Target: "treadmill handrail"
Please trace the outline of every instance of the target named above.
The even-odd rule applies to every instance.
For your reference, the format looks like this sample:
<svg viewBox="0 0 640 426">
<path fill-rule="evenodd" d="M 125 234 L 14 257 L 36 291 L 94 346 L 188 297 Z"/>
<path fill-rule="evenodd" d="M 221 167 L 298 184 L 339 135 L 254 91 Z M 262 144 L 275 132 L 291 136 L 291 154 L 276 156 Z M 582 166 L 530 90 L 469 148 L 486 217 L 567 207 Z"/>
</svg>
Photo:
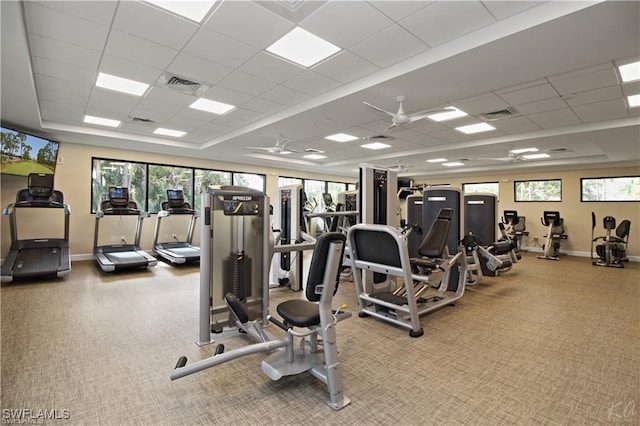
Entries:
<svg viewBox="0 0 640 426">
<path fill-rule="evenodd" d="M 3 211 L 2 215 L 8 215 L 16 208 L 61 208 L 65 209 L 65 215 L 70 215 L 70 207 L 68 204 L 50 201 L 22 201 L 9 204 Z"/>
</svg>

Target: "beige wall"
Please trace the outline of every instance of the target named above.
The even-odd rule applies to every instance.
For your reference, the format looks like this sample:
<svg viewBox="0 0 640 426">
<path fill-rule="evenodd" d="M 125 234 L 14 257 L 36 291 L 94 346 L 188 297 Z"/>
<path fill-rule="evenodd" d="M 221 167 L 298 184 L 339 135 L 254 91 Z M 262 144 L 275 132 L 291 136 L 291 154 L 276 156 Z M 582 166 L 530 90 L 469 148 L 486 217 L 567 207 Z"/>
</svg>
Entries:
<svg viewBox="0 0 640 426">
<path fill-rule="evenodd" d="M 595 236 L 603 236 L 602 218 L 607 215 L 614 216 L 618 225 L 624 218 L 632 221 L 629 243 L 629 256 L 640 257 L 640 202 L 580 202 L 580 177 L 597 177 L 639 175 L 640 171 L 637 167 L 626 167 L 624 168 L 603 168 L 574 170 L 558 172 L 524 173 L 512 172 L 508 174 L 487 175 L 459 178 L 438 179 L 436 183 L 448 183 L 461 189 L 463 183 L 486 182 L 499 182 L 499 199 L 498 210 L 501 218 L 503 210 L 517 210 L 519 215 L 526 217 L 526 228 L 530 233 L 530 237 L 537 236 L 542 244 L 546 229 L 540 222 L 544 210 L 556 210 L 560 212 L 568 239 L 562 242 L 561 252 L 578 255 L 589 255 L 591 244 L 591 211 L 595 212 L 597 219 Z M 562 179 L 562 202 L 514 202 L 514 180 L 536 180 Z M 426 183 L 424 181 L 416 180 L 416 184 Z"/>
<path fill-rule="evenodd" d="M 546 232 L 540 221 L 543 210 L 559 210 L 565 221 L 565 228 L 569 238 L 563 242 L 562 251 L 580 255 L 588 255 L 591 243 L 591 210 L 596 213 L 598 220 L 596 236 L 603 235 L 601 220 L 604 215 L 613 215 L 619 222 L 625 218 L 632 221 L 629 251 L 630 256 L 640 257 L 640 202 L 584 203 L 580 201 L 580 177 L 639 175 L 639 168 L 625 168 L 589 169 L 547 173 L 510 173 L 461 178 L 437 179 L 438 183 L 449 183 L 460 188 L 463 183 L 500 181 L 500 193 L 499 212 L 508 209 L 514 209 L 527 218 L 527 230 L 541 239 Z M 267 193 L 271 195 L 277 187 L 277 175 L 294 175 L 304 178 L 324 180 L 353 181 L 353 178 L 342 178 L 331 175 L 312 174 L 191 158 L 183 158 L 146 152 L 126 151 L 62 142 L 59 155 L 64 161 L 57 167 L 55 187 L 65 193 L 65 201 L 71 206 L 70 243 L 72 255 L 76 257 L 91 255 L 95 218 L 90 212 L 91 182 L 91 156 L 137 161 L 239 171 L 253 173 L 264 173 L 267 177 Z M 513 180 L 550 179 L 562 179 L 562 202 L 513 202 Z M 26 178 L 2 175 L 0 186 L 1 190 L 1 205 L 5 206 L 14 201 L 16 192 L 26 186 Z M 155 215 L 144 221 L 142 247 L 150 251 L 152 245 Z M 1 227 L 1 255 L 2 259 L 10 246 L 9 222 L 7 217 L 3 217 Z M 199 238 L 199 226 L 196 230 L 196 243 Z M 416 184 L 423 183 L 417 179 Z"/>
<path fill-rule="evenodd" d="M 62 142 L 58 156 L 64 162 L 56 167 L 55 187 L 64 193 L 65 201 L 71 207 L 70 228 L 70 247 L 73 258 L 89 258 L 93 250 L 93 241 L 95 217 L 91 212 L 91 185 L 92 157 L 97 157 L 156 163 L 217 169 L 251 173 L 261 173 L 266 175 L 267 194 L 272 195 L 278 186 L 277 181 L 280 175 L 322 180 L 354 182 L 354 178 L 318 174 L 300 173 L 278 169 L 223 162 L 134 151 L 128 151 Z M 26 177 L 1 175 L 1 206 L 4 207 L 15 201 L 16 192 L 27 185 Z M 153 215 L 144 221 L 141 245 L 144 250 L 151 250 L 156 217 Z M 3 260 L 10 246 L 9 217 L 3 216 L 1 226 L 1 239 L 0 256 Z M 108 235 L 113 230 L 118 237 L 122 234 L 131 235 L 128 225 L 123 222 L 121 230 L 116 228 L 122 225 L 116 222 L 108 224 L 104 220 L 101 225 L 101 236 Z M 26 219 L 21 221 L 25 227 L 41 227 L 43 223 L 34 223 L 26 224 Z M 198 220 L 194 241 L 198 244 L 200 228 Z M 117 227 L 113 229 L 102 229 L 111 225 Z M 100 240 L 101 243 L 109 244 L 111 242 Z M 58 226 L 52 223 L 47 225 Z"/>
</svg>

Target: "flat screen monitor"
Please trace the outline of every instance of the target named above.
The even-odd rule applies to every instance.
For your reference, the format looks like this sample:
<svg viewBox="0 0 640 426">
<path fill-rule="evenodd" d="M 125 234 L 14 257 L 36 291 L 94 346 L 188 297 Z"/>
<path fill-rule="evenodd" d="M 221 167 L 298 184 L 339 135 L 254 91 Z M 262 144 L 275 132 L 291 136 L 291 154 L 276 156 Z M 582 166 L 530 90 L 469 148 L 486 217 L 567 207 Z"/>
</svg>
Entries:
<svg viewBox="0 0 640 426">
<path fill-rule="evenodd" d="M 20 131 L 4 127 L 0 127 L 1 137 L 0 152 L 1 156 L 0 173 L 21 176 L 27 176 L 32 173 L 47 174 L 54 175 L 59 147 L 58 142 L 42 138 Z"/>
</svg>

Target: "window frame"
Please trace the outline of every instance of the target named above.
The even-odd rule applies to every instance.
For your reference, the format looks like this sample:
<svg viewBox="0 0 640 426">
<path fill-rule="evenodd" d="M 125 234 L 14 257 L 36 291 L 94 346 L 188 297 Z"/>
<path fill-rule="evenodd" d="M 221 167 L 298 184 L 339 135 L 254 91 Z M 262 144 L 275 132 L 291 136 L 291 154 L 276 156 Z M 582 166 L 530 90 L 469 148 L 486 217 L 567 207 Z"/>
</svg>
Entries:
<svg viewBox="0 0 640 426">
<path fill-rule="evenodd" d="M 471 194 L 476 193 L 491 193 L 495 195 L 499 201 L 500 197 L 499 191 L 500 189 L 500 182 L 498 181 L 488 181 L 486 182 L 473 182 L 463 183 L 462 185 L 462 189 L 463 193 L 467 193 Z M 493 184 L 497 185 L 497 193 L 496 193 L 489 191 L 481 191 L 467 192 L 465 188 L 465 185 L 483 185 L 486 184 Z"/>
<path fill-rule="evenodd" d="M 514 180 L 514 187 L 513 185 L 514 193 L 514 202 L 562 202 L 562 178 L 555 178 L 553 179 L 540 179 L 518 180 Z M 518 200 L 517 197 L 518 192 L 517 191 L 517 186 L 519 183 L 536 182 L 551 182 L 556 181 L 560 183 L 560 187 L 559 194 L 560 200 Z"/>
<path fill-rule="evenodd" d="M 583 185 L 585 180 L 599 180 L 614 179 L 631 178 L 635 178 L 640 180 L 640 175 L 627 175 L 623 176 L 609 176 L 587 177 L 580 177 L 580 202 L 593 202 L 597 203 L 602 202 L 640 202 L 640 198 L 636 199 L 622 200 L 585 200 L 584 197 Z"/>
</svg>

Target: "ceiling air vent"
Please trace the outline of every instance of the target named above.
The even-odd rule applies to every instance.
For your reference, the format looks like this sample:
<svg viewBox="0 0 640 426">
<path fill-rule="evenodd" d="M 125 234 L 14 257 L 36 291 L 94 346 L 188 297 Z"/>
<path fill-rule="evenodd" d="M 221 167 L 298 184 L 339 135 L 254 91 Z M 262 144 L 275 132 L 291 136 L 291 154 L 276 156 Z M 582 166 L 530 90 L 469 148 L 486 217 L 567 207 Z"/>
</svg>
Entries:
<svg viewBox="0 0 640 426">
<path fill-rule="evenodd" d="M 508 108 L 496 111 L 485 113 L 480 115 L 488 121 L 494 121 L 502 119 L 517 116 L 521 114 L 516 109 L 512 107 L 508 107 Z"/>
<path fill-rule="evenodd" d="M 569 151 L 565 148 L 556 148 L 554 149 L 550 149 L 545 152 L 549 153 L 556 153 L 565 152 Z"/>
<path fill-rule="evenodd" d="M 310 153 L 314 153 L 321 154 L 325 152 L 325 151 L 319 149 L 311 148 L 307 148 L 303 151 Z"/>
<path fill-rule="evenodd" d="M 137 117 L 133 117 L 131 120 L 132 122 L 137 123 L 156 123 L 156 121 L 148 118 Z"/>
<path fill-rule="evenodd" d="M 159 86 L 178 91 L 187 94 L 199 96 L 210 89 L 208 86 L 188 78 L 170 73 L 164 73 L 159 80 Z"/>
<path fill-rule="evenodd" d="M 362 138 L 365 140 L 372 141 L 389 140 L 393 140 L 394 138 L 390 136 L 382 134 L 378 134 L 380 135 L 376 135 Z"/>
</svg>

